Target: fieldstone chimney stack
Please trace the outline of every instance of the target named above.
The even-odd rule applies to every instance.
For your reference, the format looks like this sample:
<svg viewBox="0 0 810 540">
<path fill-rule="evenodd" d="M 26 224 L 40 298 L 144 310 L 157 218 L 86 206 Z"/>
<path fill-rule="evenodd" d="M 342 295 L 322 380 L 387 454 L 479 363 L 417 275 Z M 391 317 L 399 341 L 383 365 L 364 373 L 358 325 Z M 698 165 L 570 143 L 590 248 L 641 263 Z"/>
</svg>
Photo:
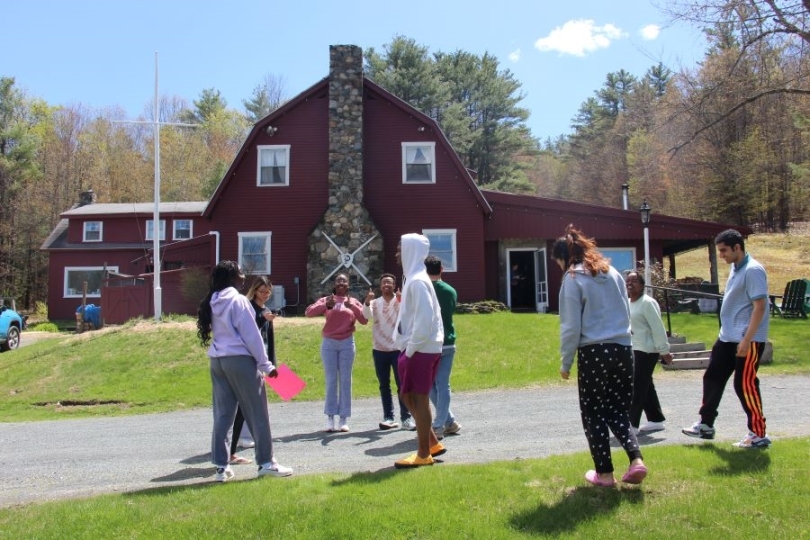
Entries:
<svg viewBox="0 0 810 540">
<path fill-rule="evenodd" d="M 352 45 L 332 45 L 330 50 L 329 99 L 329 136 L 328 209 L 310 237 L 310 248 L 308 259 L 307 289 L 312 300 L 332 291 L 332 280 L 321 283 L 330 274 L 346 273 L 350 279 L 350 288 L 356 297 L 364 295 L 369 285 L 366 280 L 374 283 L 382 272 L 383 241 L 369 213 L 363 205 L 363 103 L 364 97 L 362 48 Z"/>
<path fill-rule="evenodd" d="M 79 198 L 79 202 L 78 206 L 80 207 L 96 203 L 96 196 L 91 187 L 86 190 L 80 193 Z"/>
</svg>

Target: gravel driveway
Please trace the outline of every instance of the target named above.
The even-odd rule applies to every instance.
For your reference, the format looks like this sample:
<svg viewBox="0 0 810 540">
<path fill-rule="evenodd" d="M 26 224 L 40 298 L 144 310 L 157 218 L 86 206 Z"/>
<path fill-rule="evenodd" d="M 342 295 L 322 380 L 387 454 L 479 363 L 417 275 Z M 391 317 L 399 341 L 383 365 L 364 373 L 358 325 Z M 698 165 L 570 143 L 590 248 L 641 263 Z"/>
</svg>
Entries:
<svg viewBox="0 0 810 540">
<path fill-rule="evenodd" d="M 180 485 L 212 482 L 214 472 L 210 462 L 211 409 L 125 417 L 14 423 L 0 423 L 0 458 L 4 466 L 4 480 L 0 485 L 0 507 L 32 502 Z M 446 437 L 447 451 L 440 466 L 539 457 L 587 450 L 579 418 L 576 386 L 573 382 L 535 389 L 457 393 L 453 397 L 453 410 L 463 427 L 459 435 Z M 321 402 L 293 402 L 270 405 L 276 456 L 282 464 L 293 467 L 296 475 L 331 472 L 350 473 L 392 468 L 394 460 L 416 449 L 415 433 L 401 430 L 377 431 L 381 410 L 379 399 L 358 399 L 354 401 L 350 433 L 330 434 L 319 432 L 324 420 Z M 810 376 L 765 376 L 760 379 L 770 435 L 778 446 L 780 437 L 810 436 Z M 668 421 L 668 430 L 639 439 L 643 446 L 697 443 L 679 432 L 681 427 L 695 422 L 700 401 L 702 371 L 656 373 L 656 381 Z M 745 417 L 730 384 L 720 407 L 717 444 L 730 444 L 746 434 Z M 253 479 L 257 470 L 252 466 L 235 466 L 236 480 Z M 624 469 L 626 460 L 617 446 L 616 470 Z M 653 479 L 656 464 L 649 463 Z M 252 449 L 241 454 L 253 458 Z"/>
</svg>

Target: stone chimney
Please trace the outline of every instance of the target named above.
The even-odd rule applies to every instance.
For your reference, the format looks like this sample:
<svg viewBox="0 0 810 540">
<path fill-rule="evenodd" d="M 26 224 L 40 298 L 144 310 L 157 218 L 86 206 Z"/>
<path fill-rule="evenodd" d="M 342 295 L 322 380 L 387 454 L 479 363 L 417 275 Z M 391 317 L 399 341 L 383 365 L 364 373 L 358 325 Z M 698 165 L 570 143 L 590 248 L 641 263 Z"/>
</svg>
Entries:
<svg viewBox="0 0 810 540">
<path fill-rule="evenodd" d="M 79 198 L 79 202 L 78 206 L 80 207 L 96 203 L 96 196 L 91 187 L 86 190 L 80 193 Z"/>
<path fill-rule="evenodd" d="M 329 140 L 328 209 L 309 237 L 307 284 L 310 301 L 331 292 L 333 278 L 340 273 L 348 274 L 352 295 L 362 300 L 369 286 L 365 279 L 374 284 L 382 272 L 383 256 L 383 240 L 363 202 L 363 105 L 364 97 L 362 48 L 351 45 L 332 45 L 330 50 L 329 97 Z M 321 283 L 331 273 L 331 278 Z"/>
</svg>

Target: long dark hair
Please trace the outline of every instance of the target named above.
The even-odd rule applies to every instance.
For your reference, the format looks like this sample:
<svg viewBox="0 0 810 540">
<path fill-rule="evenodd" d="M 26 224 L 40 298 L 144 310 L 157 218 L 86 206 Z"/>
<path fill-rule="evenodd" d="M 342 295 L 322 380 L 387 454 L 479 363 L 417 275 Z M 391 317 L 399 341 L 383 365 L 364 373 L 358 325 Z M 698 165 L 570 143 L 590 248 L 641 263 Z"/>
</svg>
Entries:
<svg viewBox="0 0 810 540">
<path fill-rule="evenodd" d="M 565 235 L 556 240 L 552 248 L 552 258 L 563 260 L 573 275 L 573 266 L 580 263 L 593 276 L 600 272 L 607 273 L 609 269 L 609 261 L 597 250 L 595 239 L 587 237 L 570 223 L 566 228 Z"/>
<path fill-rule="evenodd" d="M 202 346 L 206 346 L 210 343 L 212 326 L 212 311 L 210 303 L 213 294 L 229 287 L 235 286 L 236 280 L 243 276 L 239 266 L 236 262 L 226 260 L 219 263 L 213 268 L 209 286 L 209 291 L 206 296 L 200 303 L 198 310 L 197 327 L 198 328 L 197 335 L 199 338 Z"/>
</svg>

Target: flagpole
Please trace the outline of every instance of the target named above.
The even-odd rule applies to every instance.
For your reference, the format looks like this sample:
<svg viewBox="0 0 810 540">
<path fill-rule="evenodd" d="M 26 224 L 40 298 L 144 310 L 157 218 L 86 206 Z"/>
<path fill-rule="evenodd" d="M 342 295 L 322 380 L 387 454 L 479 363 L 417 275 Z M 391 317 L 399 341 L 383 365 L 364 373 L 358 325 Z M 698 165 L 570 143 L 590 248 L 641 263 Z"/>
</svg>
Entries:
<svg viewBox="0 0 810 540">
<path fill-rule="evenodd" d="M 153 232 L 153 264 L 154 286 L 154 318 L 158 323 L 161 319 L 162 313 L 162 303 L 160 241 L 160 188 L 161 184 L 160 175 L 160 133 L 159 110 L 158 61 L 158 52 L 155 52 L 155 75 L 154 120 L 154 193 Z"/>
</svg>

